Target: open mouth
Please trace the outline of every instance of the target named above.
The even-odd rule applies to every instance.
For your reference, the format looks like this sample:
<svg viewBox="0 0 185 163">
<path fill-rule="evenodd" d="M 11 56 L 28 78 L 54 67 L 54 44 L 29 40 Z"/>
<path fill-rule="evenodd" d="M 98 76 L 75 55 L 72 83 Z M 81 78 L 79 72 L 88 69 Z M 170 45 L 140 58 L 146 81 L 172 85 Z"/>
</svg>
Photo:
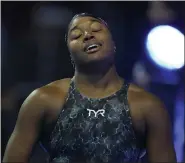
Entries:
<svg viewBox="0 0 185 163">
<path fill-rule="evenodd" d="M 93 53 L 98 51 L 101 47 L 103 45 L 99 44 L 92 44 L 90 45 L 85 48 L 85 52 L 89 53 Z"/>
</svg>

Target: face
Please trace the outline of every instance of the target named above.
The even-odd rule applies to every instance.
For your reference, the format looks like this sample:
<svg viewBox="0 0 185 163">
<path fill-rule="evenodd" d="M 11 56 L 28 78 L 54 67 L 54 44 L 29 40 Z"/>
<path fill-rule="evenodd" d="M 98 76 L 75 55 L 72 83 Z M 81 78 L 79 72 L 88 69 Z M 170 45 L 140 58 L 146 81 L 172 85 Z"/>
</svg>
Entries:
<svg viewBox="0 0 185 163">
<path fill-rule="evenodd" d="M 68 37 L 67 44 L 73 60 L 74 60 L 75 64 L 82 63 L 86 63 L 108 59 L 113 59 L 114 53 L 114 44 L 110 32 L 104 23 L 99 20 L 95 18 L 91 17 L 78 17 L 74 19 L 70 25 L 68 33 Z"/>
</svg>

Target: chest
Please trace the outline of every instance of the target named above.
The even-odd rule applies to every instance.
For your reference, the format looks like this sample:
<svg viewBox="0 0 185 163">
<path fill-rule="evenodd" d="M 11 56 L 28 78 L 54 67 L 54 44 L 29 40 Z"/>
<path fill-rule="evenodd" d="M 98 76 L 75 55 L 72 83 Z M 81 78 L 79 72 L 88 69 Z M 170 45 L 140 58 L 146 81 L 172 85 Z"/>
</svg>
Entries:
<svg viewBox="0 0 185 163">
<path fill-rule="evenodd" d="M 124 160 L 131 159 L 135 152 L 137 151 L 138 147 L 136 143 L 136 139 L 133 128 L 129 108 L 125 103 L 121 103 L 117 101 L 113 101 L 101 102 L 93 103 L 92 100 L 89 104 L 82 101 L 80 104 L 74 103 L 70 103 L 66 104 L 60 114 L 54 129 L 51 135 L 50 144 L 51 149 L 56 153 L 56 158 L 59 155 L 68 155 L 73 158 L 77 158 L 78 156 L 89 159 L 93 156 L 97 160 L 106 156 L 108 160 L 115 159 L 122 153 Z"/>
<path fill-rule="evenodd" d="M 138 148 L 135 135 L 135 129 L 139 131 L 141 126 L 136 123 L 142 124 L 139 115 L 136 111 L 131 109 L 125 102 L 117 99 L 113 99 L 108 101 L 85 101 L 81 100 L 80 102 L 70 101 L 67 102 L 62 109 L 57 109 L 50 112 L 47 126 L 46 130 L 51 131 L 46 133 L 50 136 L 49 143 L 49 149 L 54 153 L 55 153 L 53 157 L 57 157 L 62 154 L 63 155 L 69 155 L 74 158 L 80 157 L 85 158 L 85 157 L 90 158 L 92 154 L 96 159 L 100 158 L 104 158 L 105 154 L 109 159 L 117 158 L 120 153 L 123 153 L 125 159 L 131 159 L 133 155 Z"/>
<path fill-rule="evenodd" d="M 134 137 L 133 133 L 132 122 L 130 115 L 130 112 L 128 106 L 115 100 L 101 102 L 103 101 L 98 102 L 82 101 L 80 103 L 67 103 L 64 107 L 58 119 L 54 130 L 52 133 L 52 140 L 55 140 L 55 143 L 59 144 L 60 140 L 63 139 L 62 141 L 64 144 L 67 143 L 69 139 L 73 140 L 77 140 L 81 144 L 85 145 L 88 141 L 90 142 L 94 141 L 99 144 L 103 143 L 106 139 L 111 145 L 116 143 L 111 141 L 120 139 L 124 140 L 125 139 L 129 139 Z M 88 140 L 91 138 L 92 140 Z"/>
<path fill-rule="evenodd" d="M 97 101 L 97 100 L 92 101 L 88 100 L 77 100 L 67 101 L 67 103 L 65 103 L 63 107 L 59 106 L 54 109 L 50 109 L 45 119 L 45 123 L 43 127 L 43 130 L 49 133 L 58 125 L 62 130 L 66 130 L 66 128 L 74 126 L 78 126 L 78 128 L 81 128 L 85 133 L 85 128 L 87 129 L 91 126 L 95 127 L 100 130 L 106 130 L 106 128 L 109 128 L 109 130 L 114 129 L 118 126 L 123 126 L 127 128 L 131 127 L 132 128 L 138 133 L 143 134 L 144 132 L 144 121 L 140 112 L 136 105 L 129 105 L 123 100 L 116 99 L 113 99 L 109 100 L 101 100 Z"/>
</svg>

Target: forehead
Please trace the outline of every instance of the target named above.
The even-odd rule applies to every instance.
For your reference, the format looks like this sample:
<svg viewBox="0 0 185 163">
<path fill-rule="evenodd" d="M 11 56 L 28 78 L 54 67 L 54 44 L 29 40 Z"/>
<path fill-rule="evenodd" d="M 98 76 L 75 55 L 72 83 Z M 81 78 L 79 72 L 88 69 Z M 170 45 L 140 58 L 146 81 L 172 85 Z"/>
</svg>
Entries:
<svg viewBox="0 0 185 163">
<path fill-rule="evenodd" d="M 93 21 L 96 21 L 100 23 L 104 24 L 103 21 L 100 20 L 96 18 L 89 16 L 85 16 L 81 17 L 78 17 L 73 19 L 70 24 L 69 27 L 69 29 L 74 27 L 80 25 L 80 24 L 89 23 Z"/>
</svg>

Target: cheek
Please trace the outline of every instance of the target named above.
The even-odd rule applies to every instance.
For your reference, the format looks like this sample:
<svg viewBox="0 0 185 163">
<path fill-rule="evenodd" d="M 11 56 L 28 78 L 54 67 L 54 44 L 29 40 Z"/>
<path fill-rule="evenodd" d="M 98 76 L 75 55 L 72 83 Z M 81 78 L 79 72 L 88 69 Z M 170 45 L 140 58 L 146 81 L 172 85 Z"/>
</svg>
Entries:
<svg viewBox="0 0 185 163">
<path fill-rule="evenodd" d="M 112 37 L 107 37 L 103 39 L 106 40 L 104 43 L 106 47 L 107 50 L 109 50 L 113 48 L 114 46 L 114 44 L 111 38 Z"/>
<path fill-rule="evenodd" d="M 79 51 L 80 50 L 80 46 L 78 42 L 76 41 L 70 41 L 72 42 L 68 43 L 68 45 L 70 52 L 74 53 Z"/>
</svg>

